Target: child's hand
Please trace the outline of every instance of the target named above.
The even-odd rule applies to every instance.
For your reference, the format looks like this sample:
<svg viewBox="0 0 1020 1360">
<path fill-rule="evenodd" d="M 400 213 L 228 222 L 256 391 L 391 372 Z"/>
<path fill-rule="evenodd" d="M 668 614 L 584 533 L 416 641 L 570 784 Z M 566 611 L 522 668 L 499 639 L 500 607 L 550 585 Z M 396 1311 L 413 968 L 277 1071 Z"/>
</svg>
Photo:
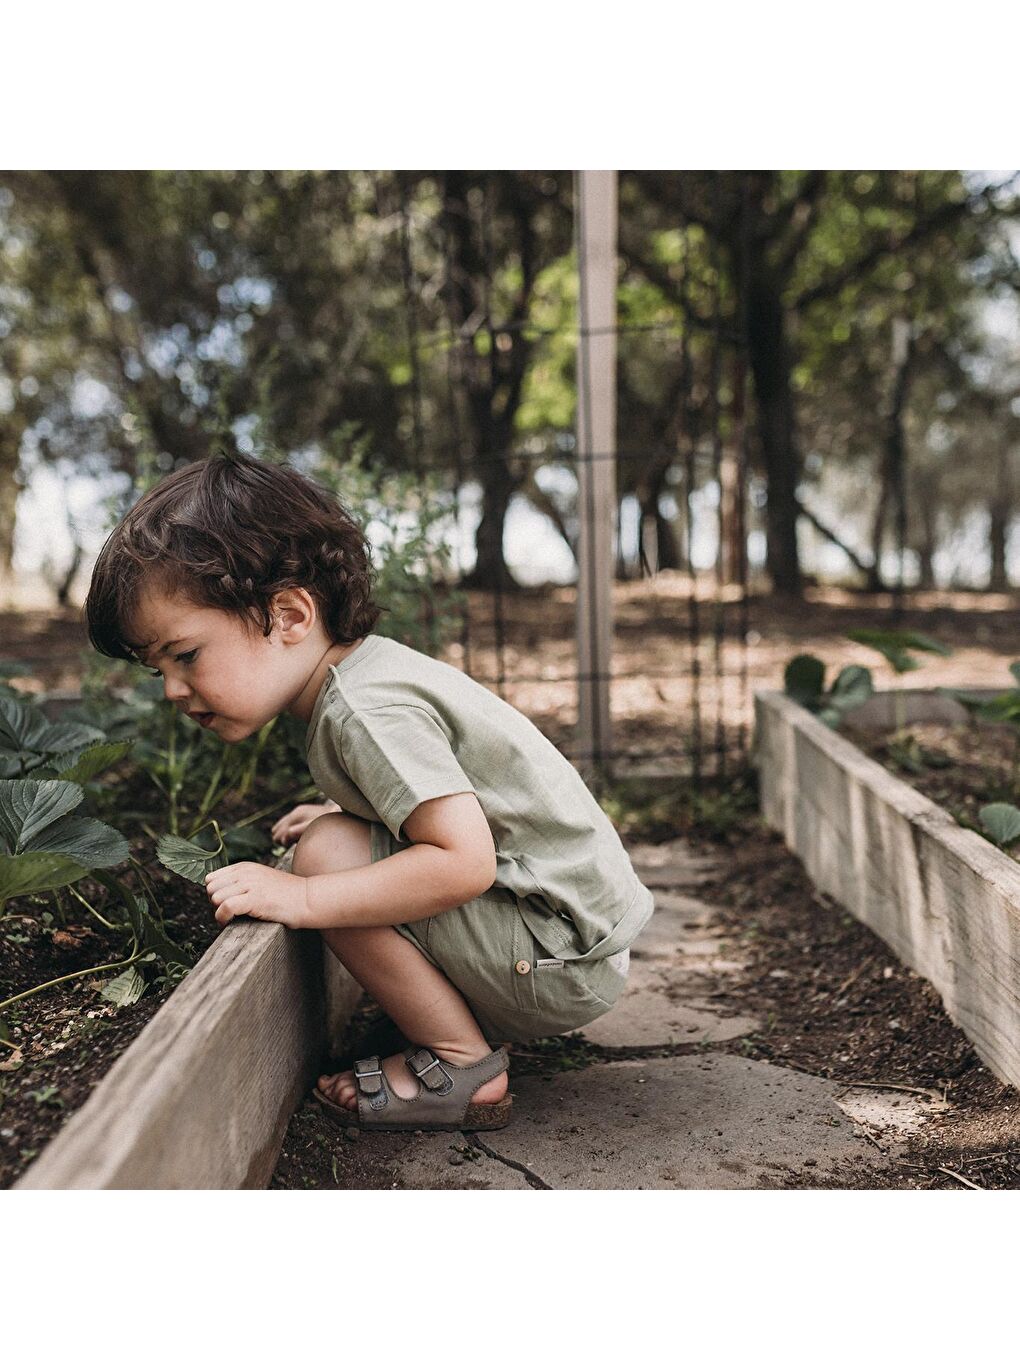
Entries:
<svg viewBox="0 0 1020 1360">
<path fill-rule="evenodd" d="M 272 839 L 284 845 L 297 840 L 312 821 L 324 814 L 341 810 L 335 802 L 328 800 L 326 802 L 313 804 L 307 803 L 298 805 L 278 820 L 272 827 Z"/>
<path fill-rule="evenodd" d="M 307 923 L 307 878 L 253 862 L 242 861 L 213 871 L 206 876 L 205 885 L 210 899 L 216 907 L 215 920 L 223 926 L 235 917 L 246 915 L 256 919 L 278 922 L 292 928 L 301 928 Z"/>
</svg>

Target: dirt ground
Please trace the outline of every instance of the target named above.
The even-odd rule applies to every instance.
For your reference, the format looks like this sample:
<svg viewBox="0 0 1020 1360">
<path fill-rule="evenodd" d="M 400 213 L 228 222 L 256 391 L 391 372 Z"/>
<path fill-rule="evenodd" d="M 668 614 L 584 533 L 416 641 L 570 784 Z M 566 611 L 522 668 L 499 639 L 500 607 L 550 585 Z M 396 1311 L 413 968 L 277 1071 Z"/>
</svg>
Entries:
<svg viewBox="0 0 1020 1360">
<path fill-rule="evenodd" d="M 946 1107 L 890 1159 L 886 1176 L 846 1184 L 855 1188 L 965 1188 L 949 1171 L 988 1189 L 1020 1187 L 1020 1120 L 1016 1095 L 984 1070 L 963 1034 L 949 1022 L 931 986 L 903 967 L 876 937 L 814 891 L 794 857 L 737 802 L 720 814 L 716 797 L 714 831 L 729 843 L 726 874 L 707 890 L 725 911 L 730 929 L 754 950 L 755 966 L 733 982 L 727 1004 L 746 1009 L 750 991 L 756 1012 L 768 1016 L 765 1032 L 734 1042 L 732 1051 L 849 1082 L 936 1092 Z M 617 748 L 626 755 L 668 756 L 689 767 L 698 714 L 702 752 L 724 744 L 731 760 L 748 745 L 753 690 L 781 687 L 784 665 L 796 652 L 811 651 L 835 667 L 853 662 L 873 665 L 877 685 L 888 683 L 884 662 L 844 638 L 852 627 L 893 627 L 889 598 L 813 589 L 804 602 L 729 599 L 718 606 L 705 596 L 692 603 L 687 579 L 665 573 L 653 581 L 614 588 L 615 636 L 613 707 Z M 573 592 L 559 589 L 503 597 L 498 613 L 490 597 L 471 596 L 470 649 L 454 644 L 446 658 L 497 684 L 500 656 L 493 639 L 502 634 L 503 694 L 568 751 L 576 715 Z M 955 649 L 951 658 L 926 657 L 912 684 L 976 686 L 1010 685 L 1007 667 L 1020 653 L 1020 610 L 1013 596 L 938 593 L 910 597 L 895 626 L 927 632 Z M 85 633 L 74 613 L 0 614 L 0 661 L 25 659 L 35 666 L 27 688 L 74 689 L 81 673 Z M 296 1117 L 274 1183 L 281 1188 L 339 1184 L 356 1171 L 362 1186 L 374 1184 L 355 1142 L 348 1144 L 350 1167 L 337 1166 L 334 1154 L 317 1166 L 318 1126 L 311 1111 Z M 621 807 L 620 829 L 664 839 L 684 828 L 703 833 L 705 816 L 677 803 L 673 818 L 668 790 L 655 806 L 660 827 Z M 584 1045 L 566 1040 L 520 1062 L 584 1064 Z M 68 1112 L 42 1096 L 48 1085 L 41 1080 L 38 1101 L 41 1122 L 57 1125 Z M 691 646 L 692 612 L 702 632 L 698 648 Z M 145 996 L 135 1012 L 143 1018 L 155 999 Z"/>
</svg>

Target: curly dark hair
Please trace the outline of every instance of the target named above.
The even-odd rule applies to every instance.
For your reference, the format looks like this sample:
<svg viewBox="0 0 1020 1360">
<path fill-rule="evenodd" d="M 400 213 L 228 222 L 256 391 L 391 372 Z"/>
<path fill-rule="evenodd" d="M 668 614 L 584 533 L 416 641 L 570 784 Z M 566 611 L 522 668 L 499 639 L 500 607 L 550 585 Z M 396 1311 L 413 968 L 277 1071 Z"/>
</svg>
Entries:
<svg viewBox="0 0 1020 1360">
<path fill-rule="evenodd" d="M 370 633 L 382 611 L 371 599 L 373 580 L 369 547 L 360 526 L 335 495 L 291 467 L 259 461 L 240 454 L 219 452 L 170 474 L 142 497 L 115 528 L 99 554 L 83 609 L 91 644 L 105 656 L 136 661 L 147 642 L 130 639 L 130 626 L 143 583 L 155 582 L 167 594 L 180 594 L 194 604 L 230 612 L 267 637 L 273 625 L 271 598 L 282 589 L 305 587 L 317 602 L 324 628 L 334 644 L 352 643 Z"/>
</svg>

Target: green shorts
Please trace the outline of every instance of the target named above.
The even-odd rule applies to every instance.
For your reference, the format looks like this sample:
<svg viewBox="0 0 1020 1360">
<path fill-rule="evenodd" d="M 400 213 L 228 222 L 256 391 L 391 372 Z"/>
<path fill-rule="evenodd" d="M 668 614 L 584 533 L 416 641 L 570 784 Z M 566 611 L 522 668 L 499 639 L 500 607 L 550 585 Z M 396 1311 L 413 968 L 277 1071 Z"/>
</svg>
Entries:
<svg viewBox="0 0 1020 1360">
<path fill-rule="evenodd" d="M 529 927 L 530 906 L 508 890 L 496 885 L 455 909 L 395 927 L 432 962 L 464 997 L 488 1042 L 521 1041 L 562 1034 L 586 1025 L 613 1007 L 626 985 L 627 952 L 595 960 L 554 958 L 539 942 Z M 407 848 L 381 823 L 371 824 L 371 851 L 373 863 Z"/>
</svg>

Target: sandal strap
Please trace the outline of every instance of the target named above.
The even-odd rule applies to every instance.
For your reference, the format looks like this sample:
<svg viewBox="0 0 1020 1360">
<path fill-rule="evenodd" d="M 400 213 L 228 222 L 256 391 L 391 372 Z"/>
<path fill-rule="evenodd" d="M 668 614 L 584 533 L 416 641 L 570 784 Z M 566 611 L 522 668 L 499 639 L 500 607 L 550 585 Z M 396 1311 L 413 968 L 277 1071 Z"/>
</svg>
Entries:
<svg viewBox="0 0 1020 1360">
<path fill-rule="evenodd" d="M 454 1089 L 454 1081 L 435 1053 L 426 1046 L 409 1052 L 405 1057 L 405 1063 L 410 1070 L 427 1089 L 437 1095 L 446 1095 Z"/>
<path fill-rule="evenodd" d="M 477 1062 L 464 1067 L 440 1060 L 428 1047 L 411 1047 L 403 1056 L 408 1069 L 417 1077 L 420 1084 L 417 1096 L 407 1098 L 397 1096 L 390 1085 L 377 1056 L 357 1061 L 353 1067 L 358 1089 L 358 1120 L 363 1128 L 394 1127 L 455 1127 L 464 1117 L 472 1095 L 484 1084 L 509 1067 L 509 1060 L 501 1046 Z"/>
<path fill-rule="evenodd" d="M 368 1059 L 357 1060 L 354 1065 L 353 1073 L 358 1086 L 358 1097 L 359 1105 L 364 1101 L 371 1110 L 382 1110 L 389 1102 L 389 1085 L 382 1071 L 379 1057 L 376 1055 Z"/>
</svg>

